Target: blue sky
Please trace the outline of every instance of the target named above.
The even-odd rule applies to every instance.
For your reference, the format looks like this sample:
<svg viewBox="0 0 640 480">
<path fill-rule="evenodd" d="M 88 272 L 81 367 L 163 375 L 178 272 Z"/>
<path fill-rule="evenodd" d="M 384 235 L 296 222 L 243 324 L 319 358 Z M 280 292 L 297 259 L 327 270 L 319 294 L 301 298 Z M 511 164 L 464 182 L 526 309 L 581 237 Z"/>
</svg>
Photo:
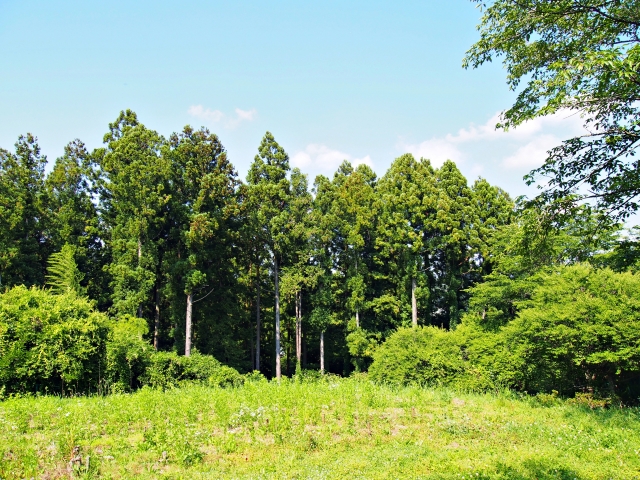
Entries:
<svg viewBox="0 0 640 480">
<path fill-rule="evenodd" d="M 516 95 L 506 87 L 504 70 L 498 61 L 474 71 L 461 68 L 463 54 L 478 37 L 479 10 L 468 0 L 310 2 L 292 1 L 108 1 L 0 1 L 0 148 L 11 149 L 19 134 L 31 132 L 38 136 L 43 152 L 53 161 L 71 139 L 80 138 L 91 148 L 99 147 L 107 126 L 122 109 L 132 108 L 145 125 L 167 136 L 187 124 L 204 125 L 218 134 L 243 179 L 265 131 L 269 130 L 290 155 L 292 162 L 312 177 L 319 172 L 330 176 L 342 159 L 371 164 L 381 176 L 394 158 L 408 151 L 439 164 L 447 157 L 455 161 L 469 180 L 481 175 L 515 195 L 530 193 L 521 180 L 524 173 L 542 162 L 546 150 L 580 128 L 580 118 L 561 116 L 539 120 L 508 133 L 493 130 L 497 114 L 509 106 Z"/>
</svg>

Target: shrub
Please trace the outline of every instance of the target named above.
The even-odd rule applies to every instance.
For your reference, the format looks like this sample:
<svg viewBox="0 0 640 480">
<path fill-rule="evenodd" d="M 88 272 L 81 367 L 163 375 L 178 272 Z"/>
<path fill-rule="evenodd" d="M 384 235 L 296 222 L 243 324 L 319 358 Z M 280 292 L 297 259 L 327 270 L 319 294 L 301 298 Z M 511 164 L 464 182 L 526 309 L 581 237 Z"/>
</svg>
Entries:
<svg viewBox="0 0 640 480">
<path fill-rule="evenodd" d="M 436 386 L 452 386 L 473 390 L 483 390 L 493 387 L 493 383 L 483 368 L 468 361 L 464 336 L 460 334 L 462 329 L 452 332 L 433 327 L 419 327 L 417 328 L 403 328 L 392 334 L 382 346 L 378 348 L 374 354 L 374 361 L 369 370 L 369 377 L 375 381 L 401 385 L 414 384 Z"/>
<path fill-rule="evenodd" d="M 143 319 L 127 315 L 121 318 L 111 321 L 107 345 L 106 374 L 106 385 L 109 392 L 127 392 L 141 386 L 141 380 L 147 369 L 153 351 L 151 345 L 142 338 L 148 331 L 147 322 Z"/>
<path fill-rule="evenodd" d="M 47 392 L 64 394 L 96 391 L 105 373 L 104 356 L 108 332 L 108 318 L 102 314 L 94 311 L 90 302 L 72 292 L 56 295 L 42 289 L 18 286 L 0 295 L 0 387 L 7 393 Z"/>
<path fill-rule="evenodd" d="M 257 370 L 252 370 L 254 371 L 249 372 L 244 375 L 245 381 L 250 382 L 265 382 L 268 380 L 267 379 L 261 372 Z"/>
<path fill-rule="evenodd" d="M 244 383 L 245 379 L 238 371 L 231 367 L 222 364 L 207 380 L 207 382 L 210 386 L 229 387 L 235 387 L 240 386 Z"/>
<path fill-rule="evenodd" d="M 189 357 L 180 356 L 173 352 L 153 352 L 149 358 L 149 363 L 141 383 L 160 389 L 176 388 L 185 383 L 199 383 L 209 385 L 221 386 L 240 385 L 245 379 L 234 369 L 223 365 L 213 357 L 195 352 Z"/>
<path fill-rule="evenodd" d="M 521 302 L 519 315 L 502 329 L 504 347 L 501 351 L 502 363 L 514 364 L 513 382 L 526 391 L 547 392 L 557 390 L 562 394 L 569 395 L 581 391 L 593 391 L 602 396 L 616 395 L 636 401 L 640 392 L 640 277 L 630 273 L 616 273 L 607 269 L 595 270 L 587 265 L 576 265 L 538 274 L 542 280 L 532 293 L 531 299 Z"/>
</svg>

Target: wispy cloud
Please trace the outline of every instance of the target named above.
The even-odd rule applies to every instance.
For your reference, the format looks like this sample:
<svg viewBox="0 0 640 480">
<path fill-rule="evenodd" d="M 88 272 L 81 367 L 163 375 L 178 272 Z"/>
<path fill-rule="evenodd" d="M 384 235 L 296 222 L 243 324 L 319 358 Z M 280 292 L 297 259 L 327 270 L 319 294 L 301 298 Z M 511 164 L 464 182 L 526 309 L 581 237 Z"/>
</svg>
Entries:
<svg viewBox="0 0 640 480">
<path fill-rule="evenodd" d="M 540 166 L 548 156 L 547 152 L 563 141 L 555 135 L 551 134 L 542 134 L 521 146 L 512 154 L 502 160 L 502 165 L 506 167 L 515 169 L 526 168 L 528 169 Z"/>
<path fill-rule="evenodd" d="M 255 109 L 247 110 L 246 111 L 236 107 L 235 111 L 238 119 L 242 120 L 253 121 L 257 114 L 257 112 Z"/>
<path fill-rule="evenodd" d="M 245 110 L 236 107 L 234 116 L 229 116 L 219 110 L 212 110 L 201 105 L 191 105 L 186 113 L 208 124 L 215 123 L 222 123 L 227 128 L 235 128 L 241 123 L 246 121 L 249 122 L 254 120 L 257 116 L 257 110 L 253 109 Z"/>
<path fill-rule="evenodd" d="M 224 114 L 219 110 L 212 110 L 208 108 L 206 109 L 201 105 L 194 105 L 189 107 L 188 114 L 203 121 L 208 122 L 219 122 L 224 118 Z"/>
<path fill-rule="evenodd" d="M 294 154 L 291 158 L 291 162 L 292 166 L 311 171 L 314 173 L 331 174 L 336 171 L 338 167 L 344 160 L 348 160 L 354 167 L 361 164 L 366 164 L 373 168 L 373 161 L 369 155 L 359 158 L 357 158 L 349 154 L 328 147 L 320 144 L 309 144 L 305 149 Z"/>
<path fill-rule="evenodd" d="M 572 115 L 564 110 L 553 115 L 537 118 L 508 131 L 496 130 L 495 126 L 499 120 L 498 112 L 481 125 L 472 124 L 454 134 L 448 134 L 442 137 L 434 137 L 419 143 L 410 143 L 400 142 L 397 146 L 398 150 L 411 153 L 415 156 L 430 159 L 435 166 L 439 166 L 448 159 L 460 164 L 472 162 L 474 170 L 478 171 L 483 166 L 476 162 L 484 162 L 489 154 L 495 162 L 497 156 L 501 166 L 510 169 L 530 169 L 541 165 L 547 157 L 547 151 L 560 144 L 563 139 L 583 133 L 583 119 L 577 115 Z"/>
</svg>

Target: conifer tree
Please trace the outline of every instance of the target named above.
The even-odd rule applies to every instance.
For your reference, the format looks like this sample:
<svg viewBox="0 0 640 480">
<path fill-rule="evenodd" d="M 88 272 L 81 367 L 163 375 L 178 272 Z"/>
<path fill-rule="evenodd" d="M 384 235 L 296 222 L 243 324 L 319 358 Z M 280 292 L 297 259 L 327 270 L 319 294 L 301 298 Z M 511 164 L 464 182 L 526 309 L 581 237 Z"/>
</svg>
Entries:
<svg viewBox="0 0 640 480">
<path fill-rule="evenodd" d="M 46 239 L 45 234 L 47 221 L 44 188 L 44 170 L 47 160 L 41 153 L 36 137 L 31 134 L 20 136 L 15 145 L 15 154 L 0 148 L 0 284 L 7 286 L 23 284 L 28 285 L 43 285 L 46 260 Z"/>
<path fill-rule="evenodd" d="M 434 219 L 436 194 L 435 173 L 429 161 L 422 159 L 418 162 L 410 153 L 397 158 L 378 184 L 378 194 L 382 212 L 376 243 L 378 251 L 376 256 L 380 272 L 379 277 L 387 286 L 387 291 L 373 301 L 378 313 L 396 317 L 398 322 L 395 326 L 407 323 L 410 302 L 411 323 L 415 328 L 418 324 L 418 302 L 422 304 L 423 315 L 426 308 L 425 301 L 429 296 L 429 289 L 427 273 L 429 255 L 425 253 L 431 233 L 426 229 Z"/>
<path fill-rule="evenodd" d="M 170 147 L 165 148 L 164 155 L 172 164 L 173 192 L 171 204 L 174 225 L 172 246 L 180 255 L 174 255 L 172 272 L 173 282 L 179 284 L 181 291 L 174 299 L 183 299 L 186 294 L 185 337 L 185 357 L 191 354 L 193 338 L 193 308 L 195 303 L 206 300 L 214 302 L 209 304 L 209 319 L 213 316 L 211 310 L 215 309 L 219 321 L 225 316 L 224 310 L 213 306 L 224 302 L 224 297 L 235 273 L 233 264 L 237 210 L 236 190 L 238 185 L 237 174 L 229 161 L 225 150 L 216 135 L 203 128 L 198 131 L 187 125 L 180 134 L 173 134 L 170 139 Z M 199 327 L 201 345 L 214 327 L 202 321 Z"/>
<path fill-rule="evenodd" d="M 170 162 L 159 153 L 165 140 L 156 132 L 139 123 L 135 113 L 128 110 L 120 113 L 118 119 L 109 126 L 110 132 L 103 137 L 107 147 L 96 152 L 96 159 L 103 174 L 100 180 L 101 207 L 103 218 L 109 230 L 109 239 L 112 255 L 109 271 L 111 275 L 113 310 L 121 314 L 128 314 L 149 318 L 149 310 L 158 310 L 158 298 L 152 298 L 152 291 L 159 288 L 161 267 L 168 230 L 168 207 L 171 197 Z"/>
<path fill-rule="evenodd" d="M 109 249 L 105 244 L 106 234 L 103 223 L 100 221 L 95 201 L 97 173 L 92 166 L 92 157 L 82 142 L 76 139 L 65 146 L 64 155 L 57 159 L 45 182 L 48 214 L 47 231 L 50 251 L 60 252 L 67 244 L 74 247 L 74 260 L 84 279 L 88 296 L 97 301 L 101 309 L 110 303 L 108 279 L 103 269 L 109 260 Z"/>
<path fill-rule="evenodd" d="M 255 216 L 255 223 L 262 231 L 261 237 L 265 242 L 264 247 L 269 253 L 273 263 L 275 311 L 275 345 L 276 361 L 275 366 L 277 379 L 281 377 L 281 351 L 280 299 L 279 276 L 283 258 L 286 252 L 286 229 L 289 217 L 290 199 L 290 185 L 287 175 L 290 169 L 288 156 L 284 149 L 277 143 L 271 133 L 267 132 L 263 138 L 259 147 L 259 153 L 255 157 L 248 174 L 249 191 L 248 189 L 249 200 Z"/>
</svg>

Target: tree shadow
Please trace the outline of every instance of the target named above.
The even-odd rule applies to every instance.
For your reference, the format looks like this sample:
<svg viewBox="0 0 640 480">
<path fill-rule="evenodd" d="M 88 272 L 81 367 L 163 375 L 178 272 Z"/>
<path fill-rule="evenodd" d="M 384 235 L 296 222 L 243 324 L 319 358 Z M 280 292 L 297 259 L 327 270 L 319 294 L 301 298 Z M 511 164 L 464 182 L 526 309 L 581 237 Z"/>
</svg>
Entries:
<svg viewBox="0 0 640 480">
<path fill-rule="evenodd" d="M 512 480 L 580 480 L 584 478 L 574 470 L 558 463 L 543 459 L 527 459 L 517 466 L 499 463 L 495 466 L 495 470 L 490 473 L 477 471 L 471 474 L 471 478 L 491 480 L 497 479 Z"/>
</svg>

